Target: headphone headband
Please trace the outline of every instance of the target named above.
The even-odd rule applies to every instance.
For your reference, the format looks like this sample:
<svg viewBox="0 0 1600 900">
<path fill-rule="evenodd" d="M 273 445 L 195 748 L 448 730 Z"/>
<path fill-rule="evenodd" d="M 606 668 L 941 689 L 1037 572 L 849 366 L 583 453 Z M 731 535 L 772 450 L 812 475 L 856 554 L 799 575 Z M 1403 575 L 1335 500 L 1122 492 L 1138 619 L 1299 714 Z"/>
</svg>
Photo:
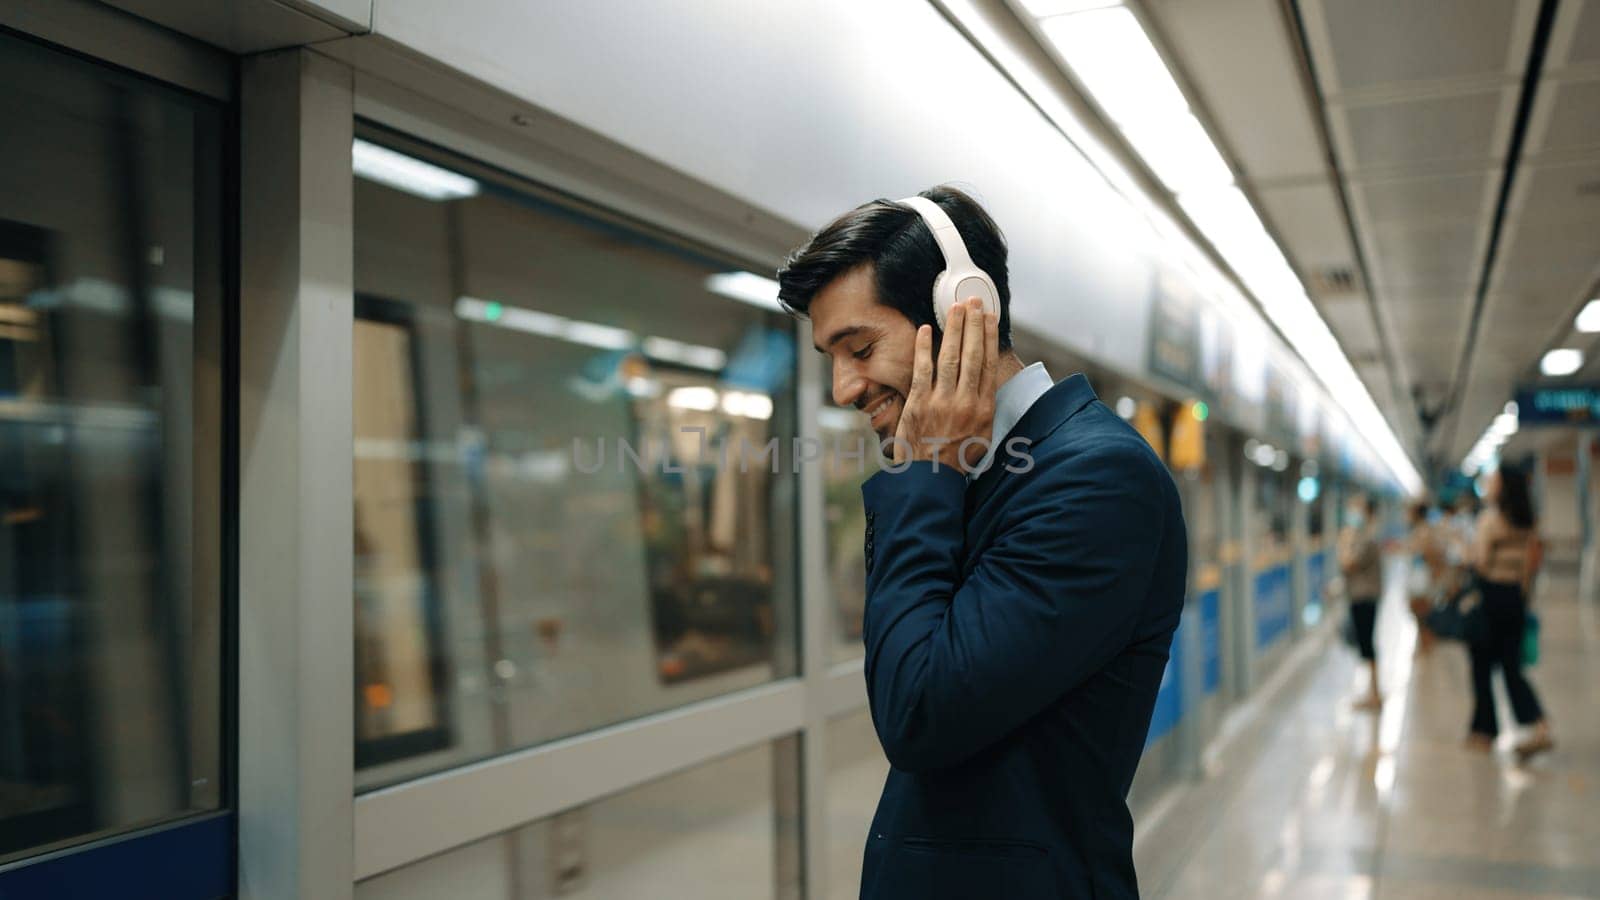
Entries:
<svg viewBox="0 0 1600 900">
<path fill-rule="evenodd" d="M 946 270 L 961 270 L 975 268 L 958 230 L 943 209 L 930 199 L 920 196 L 913 196 L 897 201 L 915 210 L 928 226 L 944 257 Z"/>
<path fill-rule="evenodd" d="M 935 278 L 932 289 L 932 304 L 938 327 L 944 328 L 951 309 L 963 298 L 976 297 L 983 301 L 985 311 L 998 315 L 1000 311 L 999 292 L 990 276 L 974 264 L 958 231 L 949 216 L 933 201 L 921 196 L 912 196 L 899 201 L 918 213 L 930 230 L 944 258 L 945 267 Z"/>
</svg>

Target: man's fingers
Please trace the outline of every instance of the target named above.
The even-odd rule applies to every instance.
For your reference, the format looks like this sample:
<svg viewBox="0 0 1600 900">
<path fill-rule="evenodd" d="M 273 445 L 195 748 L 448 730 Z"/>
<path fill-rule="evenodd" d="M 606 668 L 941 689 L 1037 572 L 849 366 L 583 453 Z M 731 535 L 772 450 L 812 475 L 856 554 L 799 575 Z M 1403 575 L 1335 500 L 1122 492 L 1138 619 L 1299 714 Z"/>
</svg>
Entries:
<svg viewBox="0 0 1600 900">
<path fill-rule="evenodd" d="M 915 341 L 913 373 L 910 395 L 907 399 L 908 405 L 912 397 L 920 397 L 926 394 L 931 388 L 933 364 L 932 337 L 932 326 L 924 325 L 918 328 Z"/>
<path fill-rule="evenodd" d="M 957 388 L 965 327 L 966 311 L 963 303 L 957 302 L 951 310 L 947 318 L 939 354 L 936 378 L 933 388 L 942 392 L 952 392 Z"/>
<path fill-rule="evenodd" d="M 986 349 L 981 380 L 979 389 L 981 397 L 991 399 L 995 396 L 997 389 L 999 353 L 998 348 L 998 315 L 994 313 L 985 313 L 982 317 L 984 321 L 984 345 Z"/>
<path fill-rule="evenodd" d="M 960 373 L 958 387 L 962 394 L 975 398 L 979 394 L 985 361 L 986 344 L 984 335 L 985 319 L 980 302 L 975 298 L 969 298 L 964 322 Z"/>
</svg>

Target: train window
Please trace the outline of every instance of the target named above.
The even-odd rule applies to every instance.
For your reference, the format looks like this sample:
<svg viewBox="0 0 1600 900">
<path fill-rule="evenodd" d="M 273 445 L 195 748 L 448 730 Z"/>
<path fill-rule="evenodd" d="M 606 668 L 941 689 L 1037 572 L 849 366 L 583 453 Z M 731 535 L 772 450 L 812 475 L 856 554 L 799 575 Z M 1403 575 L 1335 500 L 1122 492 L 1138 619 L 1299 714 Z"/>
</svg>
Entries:
<svg viewBox="0 0 1600 900">
<path fill-rule="evenodd" d="M 0 117 L 6 138 L 0 142 L 0 865 L 55 847 L 221 807 L 221 783 L 222 286 L 222 113 L 214 105 L 0 34 Z"/>
<path fill-rule="evenodd" d="M 752 899 L 800 897 L 798 739 L 790 737 L 744 750 L 357 883 L 356 900 L 433 900 L 440 897 L 469 897 L 490 900 L 555 897 L 592 898 L 683 897 Z M 859 832 L 854 840 L 856 857 L 860 855 Z"/>
<path fill-rule="evenodd" d="M 525 186 L 501 184 L 469 162 L 434 158 L 389 137 L 357 141 L 355 197 L 356 331 L 356 699 L 358 787 L 365 789 L 792 675 L 797 668 L 793 474 L 795 331 L 789 318 L 717 292 L 731 264 Z"/>
</svg>

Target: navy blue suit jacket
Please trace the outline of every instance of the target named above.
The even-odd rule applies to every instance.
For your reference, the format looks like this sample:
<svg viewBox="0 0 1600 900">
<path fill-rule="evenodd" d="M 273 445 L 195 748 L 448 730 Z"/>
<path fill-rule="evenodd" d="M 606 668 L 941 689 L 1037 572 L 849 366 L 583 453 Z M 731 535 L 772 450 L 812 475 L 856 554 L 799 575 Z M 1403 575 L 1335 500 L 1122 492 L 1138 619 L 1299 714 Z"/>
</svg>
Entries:
<svg viewBox="0 0 1600 900">
<path fill-rule="evenodd" d="M 1186 589 L 1187 543 L 1178 494 L 1166 467 L 1135 430 L 1097 400 L 1086 378 L 1078 374 L 1056 384 L 1025 413 L 1007 439 L 1025 438 L 1032 465 L 1000 448 L 993 466 L 971 484 L 955 469 L 918 461 L 902 472 L 880 472 L 865 483 L 867 582 L 865 673 L 873 722 L 891 766 L 866 845 L 861 896 L 870 900 L 1008 898 L 1136 898 L 1127 794 L 1141 753 Z"/>
</svg>

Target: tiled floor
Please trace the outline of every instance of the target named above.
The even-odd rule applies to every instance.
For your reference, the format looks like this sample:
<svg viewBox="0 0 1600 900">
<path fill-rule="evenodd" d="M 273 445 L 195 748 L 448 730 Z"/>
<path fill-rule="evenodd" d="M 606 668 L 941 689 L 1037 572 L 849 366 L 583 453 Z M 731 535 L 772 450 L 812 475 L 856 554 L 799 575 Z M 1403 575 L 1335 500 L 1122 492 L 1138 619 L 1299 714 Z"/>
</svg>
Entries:
<svg viewBox="0 0 1600 900">
<path fill-rule="evenodd" d="M 1474 754 L 1462 746 L 1471 707 L 1467 660 L 1459 645 L 1441 645 L 1428 657 L 1413 659 L 1415 628 L 1400 596 L 1387 596 L 1379 614 L 1379 651 L 1386 704 L 1380 716 L 1355 712 L 1348 705 L 1364 678 L 1349 650 L 1325 640 L 1311 648 L 1317 656 L 1297 672 L 1209 766 L 1208 777 L 1184 792 L 1135 850 L 1145 897 L 1193 900 L 1252 898 L 1383 900 L 1600 897 L 1600 611 L 1576 601 L 1574 576 L 1549 577 L 1535 606 L 1543 619 L 1542 659 L 1530 673 L 1556 734 L 1557 749 L 1523 768 L 1509 751 L 1516 736 L 1505 732 L 1493 755 Z M 1502 692 L 1500 703 L 1502 728 L 1512 721 Z"/>
</svg>

